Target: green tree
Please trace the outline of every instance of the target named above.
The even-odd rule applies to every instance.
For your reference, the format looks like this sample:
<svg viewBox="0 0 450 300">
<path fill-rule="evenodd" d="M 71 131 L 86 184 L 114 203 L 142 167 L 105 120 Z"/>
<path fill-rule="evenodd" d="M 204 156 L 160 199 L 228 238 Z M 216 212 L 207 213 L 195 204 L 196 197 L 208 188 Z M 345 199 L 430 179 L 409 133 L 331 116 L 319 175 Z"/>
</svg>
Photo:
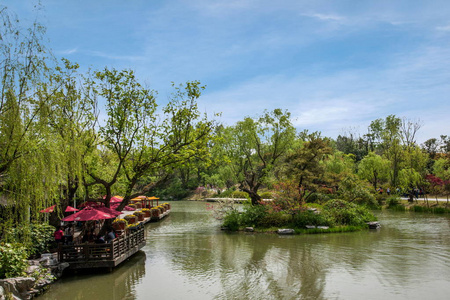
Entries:
<svg viewBox="0 0 450 300">
<path fill-rule="evenodd" d="M 371 183 L 375 191 L 380 183 L 386 181 L 388 177 L 390 164 L 388 160 L 378 155 L 371 151 L 363 160 L 361 160 L 358 166 L 358 176 L 362 179 L 364 179 Z"/>
<path fill-rule="evenodd" d="M 101 151 L 105 154 L 101 156 L 100 165 L 105 165 L 110 161 L 114 166 L 109 174 L 105 174 L 101 169 L 93 167 L 100 164 L 87 165 L 89 175 L 93 180 L 89 184 L 102 186 L 103 192 L 106 196 L 105 202 L 108 207 L 114 187 L 123 186 L 124 199 L 117 209 L 121 211 L 131 198 L 144 193 L 155 187 L 159 182 L 164 181 L 168 172 L 196 156 L 206 153 L 206 149 L 214 124 L 199 113 L 196 101 L 201 94 L 202 87 L 199 82 L 187 82 L 185 86 L 174 86 L 175 90 L 172 98 L 166 106 L 162 108 L 162 116 L 156 113 L 157 106 L 154 92 L 143 87 L 136 79 L 133 72 L 127 70 L 121 71 L 105 69 L 101 72 L 97 72 L 95 77 L 94 90 L 98 95 L 106 100 L 107 116 L 106 124 L 100 127 L 101 145 Z M 140 181 L 145 178 L 155 180 L 146 184 Z"/>
<path fill-rule="evenodd" d="M 424 185 L 424 181 L 423 178 L 419 172 L 412 168 L 405 168 L 401 170 L 400 169 L 399 176 L 400 182 L 402 189 L 403 190 L 408 192 L 409 198 L 409 202 L 413 202 L 414 196 L 414 189 L 420 187 Z"/>
<path fill-rule="evenodd" d="M 287 155 L 284 161 L 285 167 L 285 173 L 287 177 L 293 179 L 297 184 L 300 202 L 306 201 L 312 195 L 317 192 L 318 188 L 322 185 L 326 183 L 324 177 L 326 165 L 322 162 L 333 152 L 329 140 L 320 136 L 320 133 L 311 133 L 304 137 L 303 143 L 292 152 Z"/>
<path fill-rule="evenodd" d="M 56 86 L 50 87 L 49 82 L 52 71 L 49 65 L 53 63 L 50 53 L 42 42 L 45 34 L 45 28 L 37 22 L 26 28 L 21 27 L 21 22 L 10 13 L 5 7 L 0 7 L 0 16 L 2 24 L 0 28 L 0 163 L 0 191 L 9 203 L 6 209 L 14 209 L 16 213 L 7 213 L 8 218 L 1 224 L 6 226 L 11 221 L 18 223 L 27 223 L 32 218 L 41 218 L 36 211 L 60 196 L 61 154 L 55 150 L 55 143 L 49 125 L 49 116 L 51 112 L 47 109 L 50 98 L 38 96 L 40 87 L 47 86 L 49 95 L 55 94 Z"/>
<path fill-rule="evenodd" d="M 270 174 L 276 164 L 284 154 L 288 151 L 291 146 L 295 136 L 295 129 L 292 125 L 289 112 L 276 109 L 270 112 L 265 111 L 264 115 L 257 119 L 253 119 L 248 117 L 238 123 L 234 126 L 227 129 L 224 132 L 226 142 L 224 148 L 226 154 L 226 160 L 230 162 L 236 181 L 240 183 L 239 188 L 248 194 L 251 199 L 253 205 L 258 204 L 261 198 L 258 194 L 258 189 L 270 179 Z"/>
</svg>

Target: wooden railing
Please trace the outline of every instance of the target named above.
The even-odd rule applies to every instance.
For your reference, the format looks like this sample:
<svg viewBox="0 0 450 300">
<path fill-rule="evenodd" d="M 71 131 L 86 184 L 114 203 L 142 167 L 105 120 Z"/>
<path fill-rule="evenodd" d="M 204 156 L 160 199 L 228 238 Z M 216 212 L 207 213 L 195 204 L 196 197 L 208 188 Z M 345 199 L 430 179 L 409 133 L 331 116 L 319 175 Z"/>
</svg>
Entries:
<svg viewBox="0 0 450 300">
<path fill-rule="evenodd" d="M 89 244 L 67 245 L 60 245 L 59 250 L 59 258 L 60 262 L 72 262 L 95 261 L 106 261 L 113 260 L 125 254 L 145 241 L 144 227 L 142 227 L 132 232 L 114 239 L 111 243 L 103 244 Z"/>
</svg>

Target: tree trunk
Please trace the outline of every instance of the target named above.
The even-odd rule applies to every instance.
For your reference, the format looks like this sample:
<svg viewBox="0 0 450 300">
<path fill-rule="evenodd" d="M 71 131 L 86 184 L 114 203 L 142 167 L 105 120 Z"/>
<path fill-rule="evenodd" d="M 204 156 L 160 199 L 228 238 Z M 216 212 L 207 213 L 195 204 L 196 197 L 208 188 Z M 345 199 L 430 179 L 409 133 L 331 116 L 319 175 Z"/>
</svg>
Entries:
<svg viewBox="0 0 450 300">
<path fill-rule="evenodd" d="M 259 187 L 258 185 L 254 187 L 246 188 L 241 185 L 239 188 L 248 194 L 251 200 L 252 205 L 259 205 L 262 198 L 258 195 L 257 191 Z"/>
<path fill-rule="evenodd" d="M 408 201 L 409 203 L 413 203 L 414 201 L 414 191 L 412 190 L 411 189 L 409 193 L 409 197 Z"/>
<path fill-rule="evenodd" d="M 256 193 L 250 193 L 249 195 L 251 199 L 252 205 L 259 205 L 261 200 L 263 199 Z"/>
</svg>

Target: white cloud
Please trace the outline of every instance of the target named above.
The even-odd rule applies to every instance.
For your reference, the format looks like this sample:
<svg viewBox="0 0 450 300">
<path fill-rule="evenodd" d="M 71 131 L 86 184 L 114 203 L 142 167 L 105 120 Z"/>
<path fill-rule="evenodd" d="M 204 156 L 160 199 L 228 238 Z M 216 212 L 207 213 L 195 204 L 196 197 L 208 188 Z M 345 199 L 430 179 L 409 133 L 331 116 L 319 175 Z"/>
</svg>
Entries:
<svg viewBox="0 0 450 300">
<path fill-rule="evenodd" d="M 112 54 L 99 51 L 83 51 L 88 55 L 95 56 L 110 59 L 117 60 L 121 60 L 136 61 L 143 60 L 147 59 L 143 56 L 127 55 L 114 55 Z"/>
<path fill-rule="evenodd" d="M 64 55 L 69 55 L 75 53 L 79 52 L 78 51 L 78 48 L 73 48 L 71 49 L 64 50 L 58 51 L 56 51 L 56 53 Z"/>
<path fill-rule="evenodd" d="M 450 25 L 446 25 L 448 26 L 442 26 L 436 27 L 436 30 L 443 31 L 447 31 L 445 32 L 449 31 L 450 33 Z"/>
<path fill-rule="evenodd" d="M 337 15 L 331 14 L 327 14 L 313 13 L 311 14 L 301 14 L 304 16 L 318 19 L 324 21 L 342 21 L 346 19 L 345 17 Z"/>
<path fill-rule="evenodd" d="M 450 127 L 446 115 L 450 110 L 450 103 L 446 97 L 450 92 L 450 70 L 450 63 L 446 59 L 450 54 L 448 49 L 433 47 L 424 47 L 407 55 L 403 55 L 383 69 L 374 69 L 368 68 L 339 71 L 334 73 L 286 76 L 284 75 L 260 76 L 236 86 L 216 92 L 206 93 L 201 102 L 204 109 L 209 112 L 223 112 L 222 122 L 230 125 L 246 116 L 254 117 L 261 114 L 264 109 L 271 110 L 275 108 L 288 109 L 292 114 L 295 126 L 299 129 L 319 130 L 326 136 L 336 137 L 344 128 L 359 127 L 364 131 L 372 120 L 393 114 L 399 117 L 422 120 L 424 125 L 418 135 L 418 141 L 422 142 L 428 138 L 450 133 Z"/>
</svg>

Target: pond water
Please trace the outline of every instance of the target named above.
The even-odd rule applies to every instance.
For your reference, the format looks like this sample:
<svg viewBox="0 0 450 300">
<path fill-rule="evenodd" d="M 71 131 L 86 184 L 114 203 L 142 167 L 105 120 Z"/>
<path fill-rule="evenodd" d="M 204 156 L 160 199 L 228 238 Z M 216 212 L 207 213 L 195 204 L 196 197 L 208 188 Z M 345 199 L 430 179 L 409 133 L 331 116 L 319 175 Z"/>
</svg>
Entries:
<svg viewBox="0 0 450 300">
<path fill-rule="evenodd" d="M 52 285 L 39 299 L 105 299 L 109 300 L 130 299 L 339 299 L 450 299 L 450 219 L 448 215 L 438 215 L 414 213 L 375 211 L 383 228 L 378 230 L 349 233 L 311 235 L 279 236 L 275 234 L 227 233 L 220 230 L 220 223 L 212 217 L 204 202 L 173 202 L 171 215 L 159 223 L 151 223 L 147 228 L 147 245 L 135 256 L 110 273 L 102 272 L 66 276 Z"/>
</svg>

